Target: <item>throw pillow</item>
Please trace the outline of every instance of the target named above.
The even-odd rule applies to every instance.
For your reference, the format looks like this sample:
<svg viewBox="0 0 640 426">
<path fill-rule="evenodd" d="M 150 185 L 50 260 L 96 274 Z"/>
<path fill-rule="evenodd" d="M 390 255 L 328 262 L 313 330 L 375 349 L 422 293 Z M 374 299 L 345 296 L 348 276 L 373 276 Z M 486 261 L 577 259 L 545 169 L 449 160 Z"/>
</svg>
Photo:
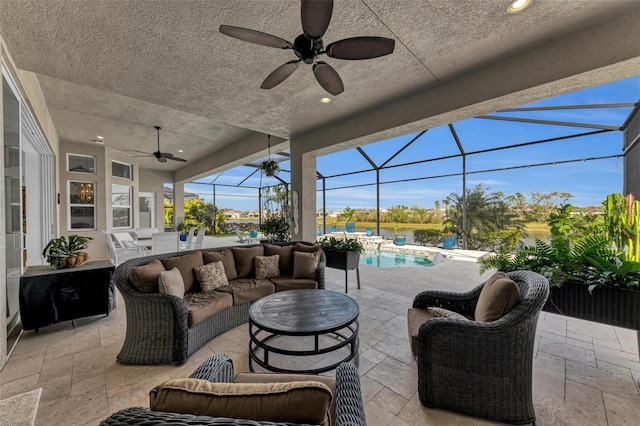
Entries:
<svg viewBox="0 0 640 426">
<path fill-rule="evenodd" d="M 223 250 L 220 251 L 203 252 L 203 260 L 205 264 L 213 262 L 220 261 L 223 263 L 224 269 L 227 276 L 228 281 L 230 281 L 237 278 L 237 274 L 233 252 L 230 250 Z"/>
<path fill-rule="evenodd" d="M 256 279 L 267 279 L 276 277 L 280 276 L 279 261 L 279 256 L 278 254 L 270 256 L 255 256 L 255 263 Z"/>
<path fill-rule="evenodd" d="M 306 244 L 304 244 L 300 242 L 296 243 L 294 247 L 294 251 L 313 253 L 319 252 L 322 249 L 318 246 Z"/>
<path fill-rule="evenodd" d="M 156 387 L 150 391 L 150 408 L 157 411 L 192 414 L 198 416 L 223 417 L 258 421 L 287 422 L 298 424 L 328 424 L 328 413 L 332 398 L 332 393 L 327 385 L 314 381 L 275 383 L 214 383 L 200 379 L 172 379 Z"/>
<path fill-rule="evenodd" d="M 222 261 L 216 261 L 218 262 L 213 262 L 203 265 L 194 267 L 194 272 L 202 290 L 203 291 L 212 291 L 220 287 L 229 285 Z"/>
<path fill-rule="evenodd" d="M 253 278 L 255 274 L 254 258 L 257 256 L 264 256 L 264 248 L 261 244 L 260 246 L 245 248 L 240 248 L 234 247 L 232 250 L 235 261 L 236 271 L 237 269 L 238 278 L 243 278 L 248 277 Z"/>
<path fill-rule="evenodd" d="M 509 312 L 520 303 L 520 291 L 517 285 L 504 272 L 498 271 L 487 280 L 482 289 L 477 302 L 474 317 L 475 321 L 487 322 L 497 320 Z"/>
<path fill-rule="evenodd" d="M 320 251 L 314 253 L 306 252 L 294 251 L 294 257 L 293 278 L 316 278 L 316 273 L 320 257 Z"/>
<path fill-rule="evenodd" d="M 145 293 L 156 293 L 159 291 L 158 286 L 158 280 L 161 272 L 165 270 L 164 265 L 157 259 L 147 264 L 133 268 L 130 273 L 130 280 L 139 291 Z"/>
<path fill-rule="evenodd" d="M 184 282 L 180 272 L 176 267 L 168 271 L 164 271 L 160 272 L 158 282 L 160 294 L 161 293 L 172 295 L 180 298 L 184 298 L 185 290 Z"/>
<path fill-rule="evenodd" d="M 293 245 L 286 245 L 282 246 L 270 244 L 264 244 L 264 253 L 266 256 L 275 255 L 279 255 L 279 267 L 281 275 L 290 275 L 292 272 L 293 251 L 294 247 Z"/>
<path fill-rule="evenodd" d="M 201 251 L 196 251 L 189 254 L 182 256 L 165 259 L 161 259 L 161 261 L 167 270 L 173 269 L 174 267 L 178 269 L 182 275 L 183 281 L 184 281 L 185 293 L 193 290 L 192 288 L 196 282 L 195 277 L 193 272 L 193 268 L 204 264 Z M 195 292 L 198 289 L 194 289 Z"/>
</svg>

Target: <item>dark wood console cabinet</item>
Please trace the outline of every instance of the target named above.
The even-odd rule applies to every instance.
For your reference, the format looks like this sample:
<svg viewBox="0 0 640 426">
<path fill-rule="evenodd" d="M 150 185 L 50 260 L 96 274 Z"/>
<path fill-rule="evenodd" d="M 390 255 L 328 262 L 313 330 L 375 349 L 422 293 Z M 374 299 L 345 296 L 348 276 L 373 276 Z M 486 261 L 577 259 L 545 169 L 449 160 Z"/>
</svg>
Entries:
<svg viewBox="0 0 640 426">
<path fill-rule="evenodd" d="M 111 310 L 115 308 L 116 300 L 113 279 L 114 266 L 108 259 L 88 262 L 78 267 L 54 270 L 49 266 L 29 266 L 20 279 L 20 290 L 19 295 L 20 313 L 23 329 L 37 331 L 42 327 L 63 321 L 90 316 L 104 314 L 108 315 Z"/>
</svg>

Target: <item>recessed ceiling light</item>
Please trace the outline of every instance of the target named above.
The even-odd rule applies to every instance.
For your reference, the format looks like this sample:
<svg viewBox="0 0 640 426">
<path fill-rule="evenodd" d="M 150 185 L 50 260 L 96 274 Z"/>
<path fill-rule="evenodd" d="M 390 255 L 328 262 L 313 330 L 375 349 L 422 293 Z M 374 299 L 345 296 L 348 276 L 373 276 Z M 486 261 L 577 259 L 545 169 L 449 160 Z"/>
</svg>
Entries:
<svg viewBox="0 0 640 426">
<path fill-rule="evenodd" d="M 322 97 L 320 101 L 323 103 L 327 104 L 332 102 L 331 98 L 326 97 Z"/>
<path fill-rule="evenodd" d="M 102 140 L 105 138 L 102 136 L 98 135 L 96 138 L 97 139 Z"/>
<path fill-rule="evenodd" d="M 518 13 L 530 6 L 532 0 L 514 0 L 510 5 L 508 9 L 509 14 L 510 13 Z"/>
<path fill-rule="evenodd" d="M 183 150 L 181 149 L 178 150 L 179 153 L 183 153 Z"/>
</svg>

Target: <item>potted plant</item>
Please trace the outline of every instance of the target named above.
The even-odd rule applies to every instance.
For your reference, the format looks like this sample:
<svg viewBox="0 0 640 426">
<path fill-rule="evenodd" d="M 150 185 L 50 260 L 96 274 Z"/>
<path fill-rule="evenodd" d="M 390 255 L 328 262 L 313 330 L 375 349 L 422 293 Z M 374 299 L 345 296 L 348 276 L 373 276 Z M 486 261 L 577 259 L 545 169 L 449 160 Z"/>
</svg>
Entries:
<svg viewBox="0 0 640 426">
<path fill-rule="evenodd" d="M 453 227 L 452 223 L 449 221 L 444 223 L 443 229 L 441 233 L 442 243 L 443 248 L 448 249 L 453 249 L 457 243 L 457 239 L 456 235 L 452 231 Z"/>
<path fill-rule="evenodd" d="M 177 226 L 176 229 L 180 234 L 179 239 L 180 237 L 180 241 L 184 242 L 187 241 L 187 237 L 188 231 L 186 223 L 184 221 L 180 221 Z"/>
<path fill-rule="evenodd" d="M 285 242 L 289 241 L 290 235 L 289 236 L 290 223 L 287 218 L 279 216 L 272 216 L 265 219 L 260 225 L 260 229 L 263 233 L 265 237 L 265 241 L 278 242 Z"/>
<path fill-rule="evenodd" d="M 349 270 L 356 269 L 359 263 L 360 253 L 364 252 L 364 248 L 361 242 L 354 238 L 337 238 L 332 236 L 323 238 L 316 243 L 319 246 L 324 250 L 326 258 L 326 265 L 329 267 L 344 270 Z"/>
<path fill-rule="evenodd" d="M 84 251 L 88 246 L 88 242 L 93 238 L 77 235 L 70 235 L 68 239 L 64 236 L 50 240 L 43 250 L 43 255 L 45 259 L 54 269 L 72 267 L 82 264 L 87 260 L 88 256 Z"/>
<path fill-rule="evenodd" d="M 406 236 L 403 234 L 398 234 L 398 225 L 394 226 L 394 244 L 398 246 L 404 246 L 406 240 Z"/>
<path fill-rule="evenodd" d="M 354 232 L 355 230 L 355 222 L 352 221 L 353 217 L 355 213 L 355 210 L 347 206 L 343 212 L 343 217 L 345 218 L 346 222 L 345 226 L 346 230 L 346 232 Z"/>
<path fill-rule="evenodd" d="M 274 160 L 270 159 L 265 161 L 263 161 L 258 168 L 264 172 L 266 176 L 274 176 L 277 172 L 281 171 L 280 170 L 278 163 Z"/>
</svg>

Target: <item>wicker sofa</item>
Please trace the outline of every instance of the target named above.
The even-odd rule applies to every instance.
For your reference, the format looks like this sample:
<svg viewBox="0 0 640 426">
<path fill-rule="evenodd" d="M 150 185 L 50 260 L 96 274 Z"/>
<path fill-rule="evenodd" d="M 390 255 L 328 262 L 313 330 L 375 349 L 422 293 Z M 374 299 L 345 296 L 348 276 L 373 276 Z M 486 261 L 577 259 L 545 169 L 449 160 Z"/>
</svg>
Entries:
<svg viewBox="0 0 640 426">
<path fill-rule="evenodd" d="M 274 245 L 266 244 L 249 245 L 177 252 L 142 257 L 129 260 L 118 266 L 114 275 L 115 284 L 123 296 L 127 319 L 125 340 L 116 361 L 125 364 L 180 364 L 185 362 L 189 356 L 216 336 L 247 321 L 249 308 L 254 300 L 277 291 L 299 288 L 324 288 L 325 260 L 324 252 L 310 243 L 295 243 Z M 229 280 L 229 285 L 210 292 L 198 292 L 197 284 L 183 298 L 161 293 L 156 290 L 142 287 L 132 282 L 132 273 L 161 262 L 168 262 L 184 256 L 194 256 L 201 252 L 204 259 L 214 256 L 226 256 L 232 253 L 238 267 L 248 268 L 246 258 L 243 266 L 237 263 L 242 261 L 238 253 L 245 257 L 245 251 L 255 254 L 256 250 L 266 254 L 280 253 L 280 277 L 258 280 L 253 276 L 239 276 Z M 296 251 L 309 252 L 319 250 L 319 260 L 313 277 L 293 278 L 292 272 L 293 258 Z M 203 318 L 194 319 L 194 309 L 200 312 L 215 312 Z M 218 304 L 218 308 L 205 307 L 208 311 L 199 308 L 208 303 Z"/>
<path fill-rule="evenodd" d="M 234 377 L 234 371 L 232 362 L 226 355 L 217 354 L 210 357 L 194 371 L 190 378 L 205 380 L 215 383 L 281 383 L 293 381 L 321 380 L 325 383 L 332 380 L 332 402 L 328 414 L 331 418 L 331 423 L 340 426 L 366 426 L 366 420 L 358 371 L 355 365 L 348 363 L 344 363 L 338 366 L 335 373 L 335 379 L 331 377 L 295 375 L 265 374 L 244 373 Z M 113 414 L 99 424 L 103 426 L 148 425 L 170 424 L 175 425 L 224 425 L 267 426 L 285 425 L 292 426 L 297 423 L 282 423 L 275 419 L 269 420 L 242 419 L 227 417 L 215 417 L 208 415 L 196 415 L 188 413 L 189 409 L 178 401 L 176 405 L 182 413 L 153 410 L 149 408 L 134 407 L 121 410 Z M 207 403 L 199 404 L 199 400 L 194 411 L 208 411 Z M 248 404 L 254 407 L 262 404 Z M 292 411 L 285 406 L 284 411 Z M 196 398 L 202 398 L 202 395 L 195 395 Z M 151 400 L 154 409 L 156 402 Z M 158 387 L 151 391 L 153 395 Z M 245 378 L 239 381 L 240 376 Z M 191 399 L 188 393 L 187 398 Z"/>
</svg>

